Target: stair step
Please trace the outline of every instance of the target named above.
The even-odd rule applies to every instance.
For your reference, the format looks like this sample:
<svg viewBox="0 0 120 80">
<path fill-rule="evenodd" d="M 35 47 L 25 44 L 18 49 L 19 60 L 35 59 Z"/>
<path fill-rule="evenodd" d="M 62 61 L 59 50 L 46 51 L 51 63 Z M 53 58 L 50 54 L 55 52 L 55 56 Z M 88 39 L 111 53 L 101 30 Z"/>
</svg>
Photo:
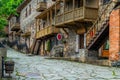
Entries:
<svg viewBox="0 0 120 80">
<path fill-rule="evenodd" d="M 95 36 L 99 35 L 99 32 L 97 32 L 96 31 Z"/>
<path fill-rule="evenodd" d="M 99 29 L 96 29 L 96 32 L 94 37 L 92 37 L 92 38 L 88 44 L 87 48 L 88 46 L 89 48 L 92 44 L 93 46 L 94 40 L 97 40 L 95 39 L 99 37 L 99 35 L 101 35 L 104 30 L 105 30 L 108 25 L 109 18 L 110 14 L 115 6 L 116 6 L 116 3 L 112 2 L 111 2 L 107 5 L 106 6 L 106 7 L 101 13 L 99 18 L 93 27 L 94 28 L 92 29 L 97 28 Z M 96 26 L 97 26 L 98 27 L 96 27 Z"/>
</svg>

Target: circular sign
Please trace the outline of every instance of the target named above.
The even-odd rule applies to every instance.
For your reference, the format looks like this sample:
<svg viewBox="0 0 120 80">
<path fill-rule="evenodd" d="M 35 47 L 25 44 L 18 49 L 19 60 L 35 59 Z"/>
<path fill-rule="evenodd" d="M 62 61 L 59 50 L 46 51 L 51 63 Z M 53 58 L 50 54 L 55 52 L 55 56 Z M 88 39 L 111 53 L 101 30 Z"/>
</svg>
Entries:
<svg viewBox="0 0 120 80">
<path fill-rule="evenodd" d="M 62 36 L 59 32 L 57 35 L 57 40 L 61 40 L 62 38 Z"/>
</svg>

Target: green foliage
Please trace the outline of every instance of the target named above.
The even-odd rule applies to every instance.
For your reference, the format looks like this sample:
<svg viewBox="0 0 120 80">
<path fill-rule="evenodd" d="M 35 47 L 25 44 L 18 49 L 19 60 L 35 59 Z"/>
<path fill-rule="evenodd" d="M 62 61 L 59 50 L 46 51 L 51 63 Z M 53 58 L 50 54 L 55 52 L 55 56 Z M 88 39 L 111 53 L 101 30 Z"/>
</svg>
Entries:
<svg viewBox="0 0 120 80">
<path fill-rule="evenodd" d="M 1 30 L 0 33 L 0 37 L 6 37 L 6 33 L 5 32 Z"/>
<path fill-rule="evenodd" d="M 51 48 L 50 44 L 50 40 L 48 40 L 47 43 L 47 51 L 50 52 L 50 48 Z"/>
<path fill-rule="evenodd" d="M 14 15 L 18 14 L 16 12 L 16 7 L 17 9 L 18 5 L 20 5 L 20 3 L 24 0 L 0 0 L 0 31 L 3 29 L 8 22 L 7 21 L 8 16 L 11 14 L 16 14 Z"/>
<path fill-rule="evenodd" d="M 113 77 L 114 76 L 116 76 L 116 73 L 114 69 L 112 72 Z"/>
</svg>

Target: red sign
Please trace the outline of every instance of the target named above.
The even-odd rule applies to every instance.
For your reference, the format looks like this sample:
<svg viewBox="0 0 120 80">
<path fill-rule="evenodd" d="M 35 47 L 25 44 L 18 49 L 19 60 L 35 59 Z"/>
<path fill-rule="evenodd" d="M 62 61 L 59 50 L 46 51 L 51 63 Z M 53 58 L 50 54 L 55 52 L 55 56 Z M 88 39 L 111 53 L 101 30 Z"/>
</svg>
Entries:
<svg viewBox="0 0 120 80">
<path fill-rule="evenodd" d="M 59 32 L 57 35 L 57 40 L 61 40 L 62 38 L 62 36 Z"/>
</svg>

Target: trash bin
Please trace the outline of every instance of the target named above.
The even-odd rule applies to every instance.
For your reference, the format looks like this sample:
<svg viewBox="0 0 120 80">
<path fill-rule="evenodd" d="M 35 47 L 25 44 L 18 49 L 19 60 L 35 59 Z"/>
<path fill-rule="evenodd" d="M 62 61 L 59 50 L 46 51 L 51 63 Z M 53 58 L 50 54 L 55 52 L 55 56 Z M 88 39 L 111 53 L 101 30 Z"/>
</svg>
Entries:
<svg viewBox="0 0 120 80">
<path fill-rule="evenodd" d="M 14 61 L 5 61 L 5 73 L 11 74 L 12 72 L 13 74 L 14 68 Z"/>
<path fill-rule="evenodd" d="M 1 48 L 0 46 L 0 57 L 7 57 L 7 52 L 6 48 Z"/>
</svg>

